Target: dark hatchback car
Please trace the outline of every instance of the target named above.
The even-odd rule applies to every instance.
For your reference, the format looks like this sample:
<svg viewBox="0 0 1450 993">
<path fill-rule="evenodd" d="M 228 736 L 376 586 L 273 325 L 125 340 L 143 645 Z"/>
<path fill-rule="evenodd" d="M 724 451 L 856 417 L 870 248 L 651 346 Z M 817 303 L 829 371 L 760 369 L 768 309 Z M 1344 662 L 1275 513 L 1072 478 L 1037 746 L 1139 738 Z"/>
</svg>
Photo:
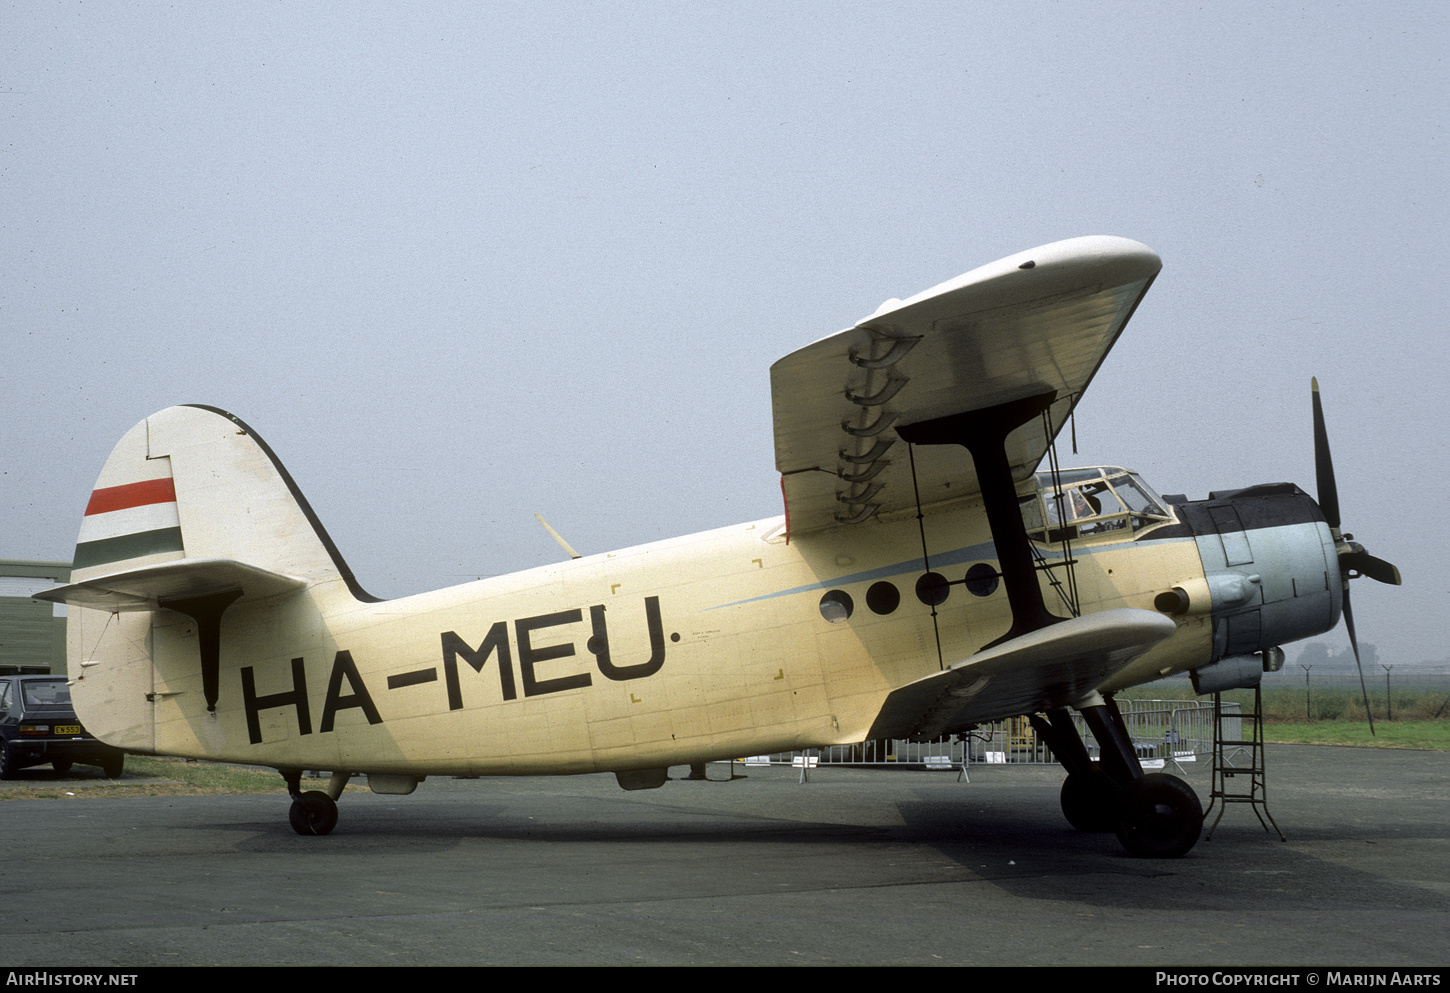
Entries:
<svg viewBox="0 0 1450 993">
<path fill-rule="evenodd" d="M 36 675 L 0 676 L 0 778 L 11 779 L 24 767 L 49 762 L 58 774 L 65 775 L 74 763 L 99 765 L 108 778 L 119 778 L 123 769 L 125 753 L 89 735 L 79 721 L 71 703 L 70 690 L 64 677 Z"/>
</svg>

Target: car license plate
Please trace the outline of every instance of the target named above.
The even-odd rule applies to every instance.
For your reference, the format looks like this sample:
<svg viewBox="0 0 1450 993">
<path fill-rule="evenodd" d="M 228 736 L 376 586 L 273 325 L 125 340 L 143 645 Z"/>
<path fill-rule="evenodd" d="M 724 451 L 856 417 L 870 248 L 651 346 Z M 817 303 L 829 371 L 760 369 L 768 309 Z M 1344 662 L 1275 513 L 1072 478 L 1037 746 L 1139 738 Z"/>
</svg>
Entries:
<svg viewBox="0 0 1450 993">
<path fill-rule="evenodd" d="M 82 734 L 82 727 L 79 725 L 56 725 L 54 728 L 54 734 L 59 735 L 78 735 Z"/>
</svg>

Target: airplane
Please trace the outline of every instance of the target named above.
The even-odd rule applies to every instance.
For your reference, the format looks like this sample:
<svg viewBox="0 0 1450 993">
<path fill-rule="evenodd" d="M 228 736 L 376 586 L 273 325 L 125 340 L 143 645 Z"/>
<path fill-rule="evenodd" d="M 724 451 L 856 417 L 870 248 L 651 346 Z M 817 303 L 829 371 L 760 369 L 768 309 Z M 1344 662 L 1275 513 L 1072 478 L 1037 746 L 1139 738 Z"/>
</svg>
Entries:
<svg viewBox="0 0 1450 993">
<path fill-rule="evenodd" d="M 1096 236 L 1056 242 L 986 265 L 904 300 L 890 299 L 858 324 L 789 353 L 770 368 L 783 516 L 571 560 L 388 601 L 366 593 L 274 451 L 236 415 L 208 406 L 174 406 L 144 419 L 122 437 L 102 469 L 83 516 L 70 585 L 39 595 L 69 605 L 68 668 L 76 710 L 93 735 L 129 751 L 276 767 L 288 786 L 291 826 L 301 834 L 328 834 L 349 777 L 363 773 L 375 793 L 410 794 L 425 777 L 613 773 L 624 790 L 661 787 L 671 766 L 880 739 L 932 740 L 1025 714 L 1067 771 L 1059 802 L 1076 829 L 1112 833 L 1134 857 L 1179 857 L 1197 843 L 1204 814 L 1192 787 L 1173 775 L 1144 772 L 1113 696 L 1118 690 L 1188 671 L 1201 692 L 1252 684 L 1283 661 L 1282 645 L 1351 622 L 1347 584 L 1360 574 L 1397 585 L 1398 571 L 1343 534 L 1316 383 L 1314 407 L 1319 502 L 1290 482 L 1163 499 L 1135 473 L 1118 467 L 1057 470 L 1053 442 L 1162 266 L 1158 255 L 1133 240 Z M 302 769 L 330 770 L 328 789 L 301 791 Z M 1098 745 L 1094 759 L 1072 725 L 1077 709 Z"/>
</svg>

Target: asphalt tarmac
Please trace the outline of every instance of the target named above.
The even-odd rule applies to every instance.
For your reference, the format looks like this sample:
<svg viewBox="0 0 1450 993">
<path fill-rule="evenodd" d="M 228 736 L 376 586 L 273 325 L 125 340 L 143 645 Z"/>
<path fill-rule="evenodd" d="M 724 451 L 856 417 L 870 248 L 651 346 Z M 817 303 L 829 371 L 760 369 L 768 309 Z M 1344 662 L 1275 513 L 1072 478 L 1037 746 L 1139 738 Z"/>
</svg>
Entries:
<svg viewBox="0 0 1450 993">
<path fill-rule="evenodd" d="M 790 768 L 749 768 L 747 778 L 712 782 L 671 781 L 656 791 L 623 792 L 611 776 L 427 781 L 407 798 L 350 791 L 342 800 L 339 826 L 330 837 L 299 837 L 289 827 L 284 793 L 271 796 L 109 797 L 95 784 L 63 799 L 0 800 L 0 966 L 591 964 L 1446 965 L 1450 960 L 1450 762 L 1448 753 L 1272 745 L 1268 751 L 1269 809 L 1289 840 L 1265 831 L 1247 805 L 1230 806 L 1214 835 L 1181 860 L 1147 861 L 1126 857 L 1113 836 L 1075 833 L 1058 813 L 1059 768 L 974 766 L 967 784 L 951 772 L 822 769 L 803 786 Z M 1208 804 L 1209 770 L 1198 764 L 1186 776 Z"/>
</svg>

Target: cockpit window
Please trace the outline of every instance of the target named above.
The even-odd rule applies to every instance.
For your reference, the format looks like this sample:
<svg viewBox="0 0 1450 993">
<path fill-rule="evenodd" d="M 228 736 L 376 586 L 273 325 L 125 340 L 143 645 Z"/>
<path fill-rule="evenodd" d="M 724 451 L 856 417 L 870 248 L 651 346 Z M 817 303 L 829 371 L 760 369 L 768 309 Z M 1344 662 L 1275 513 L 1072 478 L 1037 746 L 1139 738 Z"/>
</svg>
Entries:
<svg viewBox="0 0 1450 993">
<path fill-rule="evenodd" d="M 1079 540 L 1108 535 L 1121 539 L 1147 528 L 1173 520 L 1171 515 L 1156 494 L 1132 473 L 1117 467 L 1065 470 L 1057 474 L 1056 483 L 1051 473 L 1037 473 L 1037 494 L 1020 499 L 1024 522 L 1031 539 L 1046 543 L 1060 543 L 1065 540 Z"/>
<path fill-rule="evenodd" d="M 1118 494 L 1126 503 L 1129 510 L 1139 515 L 1165 517 L 1167 513 L 1161 500 L 1135 476 L 1129 474 L 1115 480 L 1113 484 Z"/>
</svg>

